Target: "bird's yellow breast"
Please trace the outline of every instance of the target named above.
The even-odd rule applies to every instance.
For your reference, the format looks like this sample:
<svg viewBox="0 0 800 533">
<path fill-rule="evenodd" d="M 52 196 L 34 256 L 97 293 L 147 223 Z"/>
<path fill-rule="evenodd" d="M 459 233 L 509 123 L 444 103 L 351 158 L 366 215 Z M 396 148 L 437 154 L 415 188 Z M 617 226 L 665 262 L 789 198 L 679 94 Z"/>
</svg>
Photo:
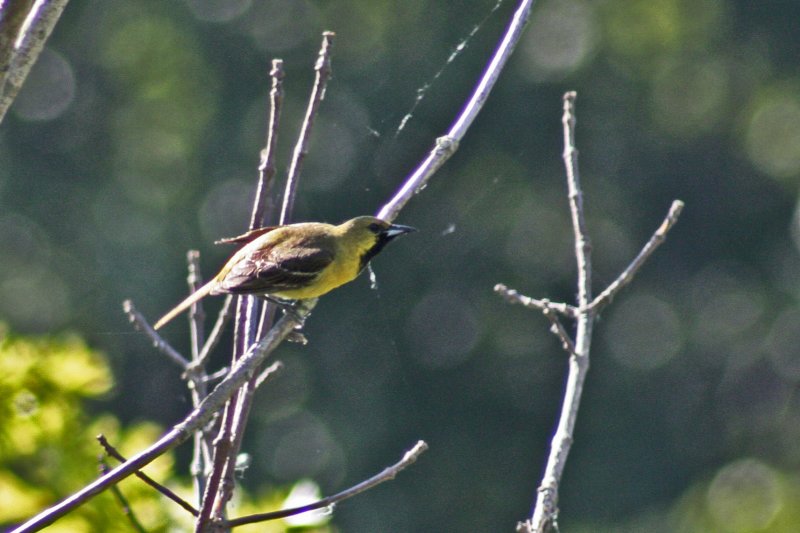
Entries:
<svg viewBox="0 0 800 533">
<path fill-rule="evenodd" d="M 358 268 L 359 264 L 357 261 L 340 260 L 335 261 L 321 272 L 317 277 L 314 283 L 306 287 L 282 291 L 273 293 L 275 297 L 286 299 L 306 299 L 319 297 L 336 288 L 351 281 L 356 278 L 359 272 Z"/>
</svg>

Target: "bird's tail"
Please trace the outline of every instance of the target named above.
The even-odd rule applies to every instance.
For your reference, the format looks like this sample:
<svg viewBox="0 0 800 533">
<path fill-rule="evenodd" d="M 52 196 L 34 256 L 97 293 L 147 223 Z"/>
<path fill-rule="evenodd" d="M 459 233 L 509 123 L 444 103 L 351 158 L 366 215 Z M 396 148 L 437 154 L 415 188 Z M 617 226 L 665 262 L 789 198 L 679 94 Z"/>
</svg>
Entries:
<svg viewBox="0 0 800 533">
<path fill-rule="evenodd" d="M 186 310 L 193 304 L 208 295 L 216 284 L 216 280 L 213 279 L 192 294 L 171 310 L 155 323 L 154 328 L 157 330 Z"/>
</svg>

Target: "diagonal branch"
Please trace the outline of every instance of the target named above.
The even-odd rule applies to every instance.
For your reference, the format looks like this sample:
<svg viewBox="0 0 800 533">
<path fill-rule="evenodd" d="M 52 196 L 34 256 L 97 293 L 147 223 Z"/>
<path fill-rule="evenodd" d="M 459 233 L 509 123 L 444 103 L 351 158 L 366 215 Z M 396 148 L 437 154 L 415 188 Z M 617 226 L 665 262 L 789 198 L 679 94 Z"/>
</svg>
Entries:
<svg viewBox="0 0 800 533">
<path fill-rule="evenodd" d="M 283 518 L 331 506 L 354 496 L 385 482 L 393 479 L 403 470 L 415 462 L 420 455 L 428 449 L 428 444 L 421 440 L 411 449 L 406 452 L 399 462 L 386 468 L 378 474 L 356 485 L 334 495 L 304 506 L 272 512 L 256 514 L 229 520 L 224 524 L 228 527 L 233 527 Z"/>
<path fill-rule="evenodd" d="M 677 222 L 684 206 L 683 202 L 679 200 L 674 200 L 664 220 L 629 266 L 618 276 L 616 280 L 612 283 L 591 302 L 590 307 L 595 313 L 599 313 L 605 306 L 609 304 L 620 290 L 631 282 L 636 273 L 650 256 L 666 239 L 667 234 Z"/>
<path fill-rule="evenodd" d="M 153 347 L 164 354 L 185 371 L 191 363 L 168 343 L 161 335 L 156 332 L 143 316 L 135 307 L 131 300 L 125 300 L 123 303 L 123 309 L 130 321 L 138 329 L 146 334 L 151 340 Z"/>
<path fill-rule="evenodd" d="M 392 222 L 411 198 L 424 188 L 432 175 L 455 153 L 461 140 L 483 107 L 499 76 L 521 37 L 535 0 L 522 0 L 513 16 L 499 45 L 467 103 L 446 135 L 438 138 L 433 149 L 419 167 L 409 176 L 391 200 L 380 209 L 376 217 Z"/>
<path fill-rule="evenodd" d="M 136 471 L 135 474 L 139 479 L 179 505 L 193 515 L 197 517 L 198 511 L 192 505 L 178 495 L 173 491 L 156 481 L 146 474 L 140 471 Z M 122 463 L 128 460 L 118 452 L 115 447 L 111 445 L 103 434 L 97 435 L 97 440 L 104 449 L 107 455 Z"/>
<path fill-rule="evenodd" d="M 4 34 L 0 44 L 4 48 L 0 52 L 0 123 L 2 121 L 17 95 L 67 4 L 68 0 L 37 0 L 33 3 L 29 0 L 6 0 L 0 3 L 0 29 Z"/>
<path fill-rule="evenodd" d="M 128 519 L 133 530 L 139 533 L 146 533 L 146 531 L 136 516 L 128 500 L 122 493 L 118 485 L 111 486 L 111 491 L 117 501 L 120 505 L 123 513 Z M 100 462 L 100 471 L 104 474 L 108 472 L 110 468 L 102 459 Z"/>
<path fill-rule="evenodd" d="M 198 356 L 197 362 L 192 362 L 191 365 L 205 365 L 211 352 L 216 346 L 221 338 L 225 326 L 231 317 L 231 310 L 233 306 L 233 295 L 227 295 L 223 303 L 222 308 L 219 313 L 216 321 L 203 347 Z"/>
<path fill-rule="evenodd" d="M 272 81 L 272 87 L 270 91 L 270 108 L 265 145 L 260 154 L 259 177 L 249 228 L 251 230 L 264 226 L 268 199 L 276 170 L 275 163 L 275 157 L 280 119 L 283 107 L 283 81 L 285 74 L 283 67 L 283 59 L 273 59 L 270 74 Z"/>
</svg>

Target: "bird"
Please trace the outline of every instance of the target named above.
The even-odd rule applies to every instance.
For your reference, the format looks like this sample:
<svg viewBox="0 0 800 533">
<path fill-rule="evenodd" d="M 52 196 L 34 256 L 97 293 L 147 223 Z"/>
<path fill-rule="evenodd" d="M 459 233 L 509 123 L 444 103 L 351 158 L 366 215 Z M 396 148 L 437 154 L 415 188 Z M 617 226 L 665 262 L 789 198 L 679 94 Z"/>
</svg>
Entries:
<svg viewBox="0 0 800 533">
<path fill-rule="evenodd" d="M 256 229 L 237 237 L 222 240 L 217 243 L 244 244 L 241 248 L 231 256 L 216 276 L 176 306 L 155 323 L 154 329 L 158 330 L 205 296 L 224 294 L 261 296 L 271 300 L 301 300 L 319 297 L 340 286 L 354 280 L 376 255 L 391 241 L 404 234 L 415 231 L 413 227 L 395 224 L 370 216 L 358 216 L 338 225 L 316 222 L 308 222 Z"/>
</svg>

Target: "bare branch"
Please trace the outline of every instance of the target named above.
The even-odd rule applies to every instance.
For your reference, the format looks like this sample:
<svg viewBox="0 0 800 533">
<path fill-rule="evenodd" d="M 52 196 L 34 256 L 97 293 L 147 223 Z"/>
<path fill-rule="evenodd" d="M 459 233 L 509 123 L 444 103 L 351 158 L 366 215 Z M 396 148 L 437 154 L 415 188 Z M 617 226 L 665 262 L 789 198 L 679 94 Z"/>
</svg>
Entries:
<svg viewBox="0 0 800 533">
<path fill-rule="evenodd" d="M 151 340 L 153 346 L 182 368 L 185 370 L 190 367 L 190 362 L 178 352 L 153 329 L 144 317 L 134 306 L 131 300 L 125 300 L 123 303 L 123 310 L 127 315 L 130 322 L 134 324 L 135 328 L 145 333 Z"/>
<path fill-rule="evenodd" d="M 192 505 L 168 488 L 154 480 L 146 474 L 140 471 L 136 471 L 134 475 L 169 499 L 173 501 L 193 515 L 197 517 L 198 511 Z M 111 445 L 102 433 L 96 437 L 98 441 L 104 449 L 107 455 L 122 463 L 128 460 L 123 456 Z"/>
<path fill-rule="evenodd" d="M 2 121 L 22 86 L 31 68 L 37 59 L 67 3 L 69 0 L 36 0 L 27 15 L 19 31 L 10 54 L 3 54 L 0 70 L 0 123 Z M 5 0 L 2 11 L 9 11 L 3 14 L 3 24 L 7 21 L 11 24 L 12 28 L 5 28 L 13 33 L 13 29 L 19 22 L 19 18 L 26 7 L 32 3 L 27 0 Z M 10 15 L 7 20 L 6 14 Z"/>
<path fill-rule="evenodd" d="M 543 315 L 551 322 L 550 332 L 557 336 L 561 343 L 563 348 L 568 354 L 572 356 L 576 355 L 576 349 L 572 340 L 557 316 L 552 309 L 547 306 L 547 300 L 544 300 L 545 306 L 542 311 Z"/>
<path fill-rule="evenodd" d="M 198 360 L 201 347 L 204 343 L 204 328 L 205 314 L 203 308 L 201 299 L 196 302 L 190 307 L 189 316 L 192 359 L 195 364 Z M 193 293 L 202 286 L 202 278 L 199 261 L 199 251 L 195 250 L 189 250 L 187 254 L 188 274 L 187 278 L 190 294 Z"/>
<path fill-rule="evenodd" d="M 508 287 L 503 284 L 495 284 L 494 291 L 509 303 L 514 304 L 518 304 L 528 308 L 539 310 L 543 312 L 547 310 L 554 311 L 568 318 L 575 318 L 577 315 L 577 309 L 569 304 L 552 302 L 546 299 L 537 299 L 527 296 L 521 294 L 517 291 Z"/>
<path fill-rule="evenodd" d="M 222 513 L 222 509 L 215 508 L 217 505 L 223 506 L 226 501 L 217 497 L 217 492 L 221 485 L 224 473 L 226 469 L 226 464 L 229 460 L 231 441 L 228 432 L 221 430 L 219 435 L 214 443 L 214 448 L 211 471 L 207 481 L 206 488 L 202 498 L 202 505 L 199 514 L 195 523 L 195 533 L 202 533 L 207 527 L 212 519 L 212 514 Z M 231 414 L 230 402 L 224 416 L 229 417 Z M 225 421 L 223 421 L 222 427 L 226 426 Z"/>
<path fill-rule="evenodd" d="M 667 234 L 677 222 L 684 206 L 683 202 L 679 200 L 674 200 L 664 220 L 629 266 L 618 276 L 616 280 L 612 283 L 591 302 L 590 306 L 594 312 L 598 313 L 613 300 L 617 293 L 631 281 L 640 268 L 650 256 L 666 239 Z"/>
<path fill-rule="evenodd" d="M 311 131 L 321 102 L 324 98 L 327 85 L 331 75 L 331 68 L 330 55 L 335 33 L 327 31 L 323 33 L 322 45 L 315 65 L 316 77 L 303 123 L 301 127 L 301 132 L 295 147 L 287 178 L 286 188 L 280 218 L 280 224 L 286 224 L 291 220 L 300 169 L 307 154 Z"/>
<path fill-rule="evenodd" d="M 270 93 L 270 108 L 265 146 L 261 152 L 259 168 L 259 177 L 249 229 L 255 229 L 264 225 L 268 197 L 276 170 L 275 163 L 275 156 L 278 134 L 278 129 L 282 110 L 283 98 L 283 80 L 285 76 L 282 59 L 273 59 L 270 74 L 272 81 L 272 87 Z"/>
<path fill-rule="evenodd" d="M 588 371 L 592 331 L 595 316 L 589 305 L 591 298 L 591 247 L 586 228 L 575 141 L 575 92 L 568 92 L 563 97 L 564 161 L 567 175 L 569 204 L 575 238 L 575 252 L 578 269 L 578 313 L 574 352 L 569 361 L 569 371 L 558 426 L 552 440 L 550 453 L 539 489 L 532 517 L 529 521 L 519 524 L 518 530 L 542 533 L 553 529 L 558 512 L 558 489 L 571 446 L 585 378 Z"/>
<path fill-rule="evenodd" d="M 134 513 L 126 497 L 122 493 L 117 485 L 112 485 L 111 491 L 115 498 L 121 506 L 123 513 L 128 519 L 133 529 L 138 533 L 146 533 L 146 531 Z M 100 462 L 100 472 L 105 475 L 109 470 L 109 466 L 102 460 Z"/>
<path fill-rule="evenodd" d="M 283 518 L 318 509 L 325 508 L 352 497 L 382 483 L 393 479 L 403 470 L 415 462 L 419 456 L 428 449 L 428 444 L 421 440 L 416 443 L 414 447 L 407 451 L 399 462 L 388 467 L 378 474 L 354 486 L 334 495 L 304 506 L 267 513 L 256 514 L 225 521 L 227 527 L 233 527 Z"/>
<path fill-rule="evenodd" d="M 283 369 L 284 365 L 281 361 L 277 361 L 269 366 L 260 373 L 257 377 L 255 381 L 255 388 L 260 387 L 264 383 L 272 380 L 276 376 L 279 371 Z"/>
<path fill-rule="evenodd" d="M 203 365 L 205 364 L 211 352 L 218 343 L 220 339 L 225 326 L 231 317 L 231 310 L 233 302 L 233 295 L 227 295 L 224 301 L 223 306 L 213 327 L 200 353 L 196 364 Z"/>
<path fill-rule="evenodd" d="M 424 188 L 430 178 L 456 151 L 460 142 L 479 113 L 493 88 L 508 59 L 514 50 L 521 36 L 536 0 L 522 0 L 513 16 L 495 53 L 486 68 L 470 99 L 446 135 L 437 139 L 434 147 L 424 161 L 407 179 L 391 200 L 379 210 L 376 217 L 392 222 L 409 200 Z"/>
<path fill-rule="evenodd" d="M 4 86 L 12 67 L 12 60 L 16 51 L 16 46 L 20 31 L 32 8 L 34 0 L 7 0 L 0 10 L 0 89 Z"/>
</svg>

